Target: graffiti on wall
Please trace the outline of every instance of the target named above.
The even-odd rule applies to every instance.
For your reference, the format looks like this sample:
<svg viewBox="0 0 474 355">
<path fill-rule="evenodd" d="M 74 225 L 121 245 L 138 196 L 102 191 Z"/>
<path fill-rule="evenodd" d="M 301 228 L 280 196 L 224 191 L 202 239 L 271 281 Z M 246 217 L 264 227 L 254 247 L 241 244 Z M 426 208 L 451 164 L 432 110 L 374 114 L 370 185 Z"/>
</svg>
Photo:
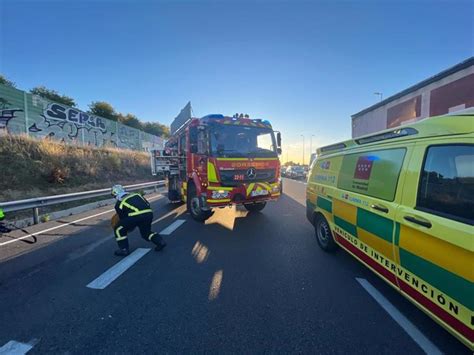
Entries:
<svg viewBox="0 0 474 355">
<path fill-rule="evenodd" d="M 111 120 L 90 114 L 74 108 L 50 101 L 39 96 L 0 84 L 0 134 L 27 134 L 33 137 L 52 139 L 68 144 L 74 144 L 94 146 L 109 146 L 147 151 L 153 148 L 163 148 L 163 139 Z"/>
<path fill-rule="evenodd" d="M 8 122 L 13 119 L 17 117 L 16 113 L 19 112 L 23 112 L 23 109 L 19 108 L 9 108 L 10 103 L 6 100 L 4 98 L 0 98 L 0 134 L 3 134 L 8 133 Z"/>
<path fill-rule="evenodd" d="M 93 145 L 97 146 L 110 145 L 116 146 L 116 142 L 112 137 L 114 133 L 108 131 L 105 124 L 105 120 L 99 117 L 85 113 L 74 108 L 69 107 L 56 103 L 49 103 L 43 108 L 42 121 L 33 123 L 28 129 L 30 132 L 40 136 L 54 138 L 67 143 L 82 143 L 86 145 Z"/>
</svg>

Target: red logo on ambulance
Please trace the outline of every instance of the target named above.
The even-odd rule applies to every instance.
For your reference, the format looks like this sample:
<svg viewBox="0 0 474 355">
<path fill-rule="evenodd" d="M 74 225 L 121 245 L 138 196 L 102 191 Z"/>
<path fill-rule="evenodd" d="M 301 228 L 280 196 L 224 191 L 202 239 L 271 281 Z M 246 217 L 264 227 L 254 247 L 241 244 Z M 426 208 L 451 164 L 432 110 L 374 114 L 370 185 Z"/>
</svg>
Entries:
<svg viewBox="0 0 474 355">
<path fill-rule="evenodd" d="M 360 158 L 359 156 L 356 166 L 354 176 L 355 179 L 368 180 L 369 180 L 374 160 L 369 157 L 365 156 L 361 156 Z"/>
</svg>

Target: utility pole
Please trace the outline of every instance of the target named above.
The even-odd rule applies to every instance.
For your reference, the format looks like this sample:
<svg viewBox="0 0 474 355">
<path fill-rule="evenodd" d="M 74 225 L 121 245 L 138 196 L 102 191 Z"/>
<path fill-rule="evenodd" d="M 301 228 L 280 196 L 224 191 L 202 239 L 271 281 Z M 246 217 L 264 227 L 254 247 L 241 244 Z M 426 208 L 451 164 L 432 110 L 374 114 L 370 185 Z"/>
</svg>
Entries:
<svg viewBox="0 0 474 355">
<path fill-rule="evenodd" d="M 301 134 L 301 137 L 303 137 L 303 154 L 302 159 L 303 157 L 302 161 L 302 165 L 304 165 L 305 149 L 305 139 L 303 134 Z"/>
</svg>

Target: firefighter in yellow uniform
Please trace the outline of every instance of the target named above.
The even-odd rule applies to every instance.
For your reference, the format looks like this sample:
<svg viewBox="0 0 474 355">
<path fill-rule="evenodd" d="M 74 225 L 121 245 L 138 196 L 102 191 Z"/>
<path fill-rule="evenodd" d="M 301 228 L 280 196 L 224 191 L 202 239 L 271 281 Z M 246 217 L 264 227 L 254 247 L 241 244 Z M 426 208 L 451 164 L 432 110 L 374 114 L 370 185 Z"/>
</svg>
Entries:
<svg viewBox="0 0 474 355">
<path fill-rule="evenodd" d="M 162 238 L 158 233 L 152 232 L 151 227 L 153 219 L 153 212 L 148 201 L 141 195 L 137 193 L 127 193 L 122 185 L 116 185 L 112 187 L 111 193 L 116 199 L 115 209 L 118 216 L 119 220 L 114 226 L 115 237 L 119 248 L 114 254 L 118 256 L 125 256 L 129 254 L 129 246 L 127 234 L 138 226 L 142 238 L 155 244 L 155 251 L 161 251 L 166 245 Z"/>
</svg>

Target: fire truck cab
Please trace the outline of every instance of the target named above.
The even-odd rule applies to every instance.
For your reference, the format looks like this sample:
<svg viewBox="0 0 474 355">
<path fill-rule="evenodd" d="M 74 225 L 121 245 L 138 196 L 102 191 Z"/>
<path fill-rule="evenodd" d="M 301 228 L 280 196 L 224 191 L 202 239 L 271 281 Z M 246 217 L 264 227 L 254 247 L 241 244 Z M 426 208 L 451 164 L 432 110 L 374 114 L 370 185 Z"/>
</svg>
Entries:
<svg viewBox="0 0 474 355">
<path fill-rule="evenodd" d="M 212 209 L 235 205 L 243 205 L 250 212 L 261 211 L 268 202 L 279 198 L 281 191 L 280 164 L 278 156 L 281 152 L 281 134 L 273 131 L 270 121 L 250 118 L 241 114 L 230 117 L 218 114 L 214 114 L 198 118 L 190 118 L 183 122 L 173 122 L 170 137 L 163 150 L 152 152 L 152 170 L 163 173 L 168 178 L 168 199 L 174 202 L 181 201 L 187 203 L 188 210 L 195 220 L 204 221 L 212 215 Z"/>
</svg>

